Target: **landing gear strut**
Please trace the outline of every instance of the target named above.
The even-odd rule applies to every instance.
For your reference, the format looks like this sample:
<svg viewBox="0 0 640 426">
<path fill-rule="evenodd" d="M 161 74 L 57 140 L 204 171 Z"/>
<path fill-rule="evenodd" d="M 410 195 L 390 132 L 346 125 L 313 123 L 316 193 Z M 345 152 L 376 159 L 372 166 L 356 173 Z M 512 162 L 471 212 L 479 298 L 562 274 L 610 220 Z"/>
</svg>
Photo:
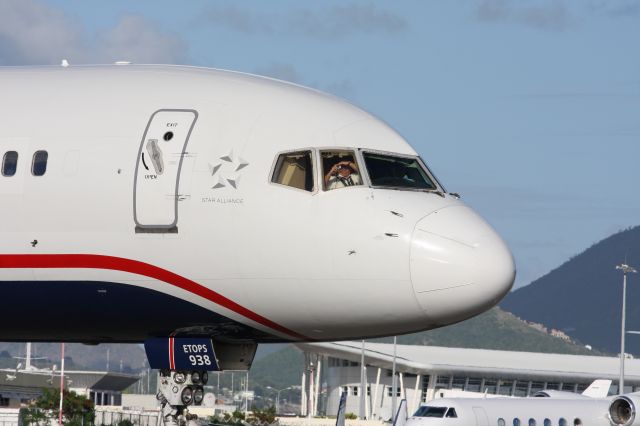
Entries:
<svg viewBox="0 0 640 426">
<path fill-rule="evenodd" d="M 161 370 L 159 380 L 159 390 L 156 397 L 161 403 L 161 415 L 165 426 L 188 426 L 195 425 L 196 415 L 188 414 L 188 406 L 193 405 L 200 405 L 204 397 L 204 391 L 203 386 L 208 382 L 208 373 L 204 371 Z"/>
</svg>

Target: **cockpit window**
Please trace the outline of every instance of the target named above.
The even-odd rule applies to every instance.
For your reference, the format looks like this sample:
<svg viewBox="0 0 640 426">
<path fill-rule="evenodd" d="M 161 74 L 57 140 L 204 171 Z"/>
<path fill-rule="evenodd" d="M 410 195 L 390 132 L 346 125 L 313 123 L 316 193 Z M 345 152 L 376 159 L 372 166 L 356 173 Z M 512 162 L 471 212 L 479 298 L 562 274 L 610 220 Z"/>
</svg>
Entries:
<svg viewBox="0 0 640 426">
<path fill-rule="evenodd" d="M 300 151 L 280 154 L 277 161 L 272 178 L 272 182 L 308 191 L 314 191 L 314 179 L 312 155 L 312 151 Z"/>
<path fill-rule="evenodd" d="M 432 417 L 443 418 L 445 415 L 446 410 L 447 412 L 447 407 L 420 406 L 414 415 L 416 417 Z"/>
<path fill-rule="evenodd" d="M 324 181 L 324 190 L 331 190 L 351 186 L 362 185 L 362 180 L 357 162 L 353 151 L 345 150 L 337 150 L 333 151 L 324 151 L 321 153 Z"/>
<path fill-rule="evenodd" d="M 368 152 L 364 152 L 363 155 L 372 186 L 399 188 L 404 188 L 420 190 L 437 190 L 436 186 L 420 163 L 416 157 L 404 157 Z"/>
<path fill-rule="evenodd" d="M 445 417 L 448 418 L 456 418 L 458 417 L 456 412 L 455 408 L 451 407 L 447 412 Z"/>
</svg>

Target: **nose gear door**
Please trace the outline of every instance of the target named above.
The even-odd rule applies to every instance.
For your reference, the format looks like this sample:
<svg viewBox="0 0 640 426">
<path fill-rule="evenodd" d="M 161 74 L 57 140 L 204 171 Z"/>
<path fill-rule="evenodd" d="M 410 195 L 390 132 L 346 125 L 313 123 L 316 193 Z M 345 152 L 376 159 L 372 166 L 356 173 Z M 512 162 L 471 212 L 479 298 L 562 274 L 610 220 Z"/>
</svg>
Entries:
<svg viewBox="0 0 640 426">
<path fill-rule="evenodd" d="M 180 175 L 183 159 L 190 136 L 198 115 L 195 110 L 163 109 L 155 112 L 151 117 L 148 123 L 139 148 L 135 172 L 133 200 L 134 204 L 134 220 L 136 227 L 136 232 L 151 232 L 170 233 L 177 232 L 178 212 L 178 199 Z"/>
</svg>

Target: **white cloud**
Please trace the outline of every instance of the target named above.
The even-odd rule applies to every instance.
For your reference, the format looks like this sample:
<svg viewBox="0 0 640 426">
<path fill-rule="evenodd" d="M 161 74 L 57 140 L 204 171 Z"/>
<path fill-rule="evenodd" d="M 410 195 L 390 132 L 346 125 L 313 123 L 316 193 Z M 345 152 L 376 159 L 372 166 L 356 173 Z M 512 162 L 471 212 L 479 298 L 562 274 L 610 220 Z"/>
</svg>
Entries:
<svg viewBox="0 0 640 426">
<path fill-rule="evenodd" d="M 347 79 L 331 82 L 324 84 L 313 81 L 306 81 L 300 74 L 294 65 L 286 63 L 276 62 L 266 66 L 255 69 L 255 74 L 274 78 L 306 86 L 347 99 L 351 99 L 355 98 L 356 91 L 354 86 L 351 81 Z"/>
<path fill-rule="evenodd" d="M 592 10 L 613 17 L 629 17 L 636 18 L 640 16 L 640 0 L 592 0 L 589 4 Z"/>
<path fill-rule="evenodd" d="M 95 35 L 90 35 L 78 20 L 72 19 L 60 10 L 36 0 L 2 0 L 0 4 L 0 65 L 54 64 L 59 63 L 64 58 L 73 63 L 89 63 L 112 62 L 116 60 L 129 60 L 135 62 L 164 62 L 173 63 L 186 59 L 185 46 L 180 37 L 160 31 L 154 23 L 137 16 L 126 15 L 121 17 L 115 26 Z"/>
<path fill-rule="evenodd" d="M 26 64 L 49 64 L 58 62 L 65 57 L 76 57 L 82 54 L 86 50 L 77 24 L 68 18 L 61 12 L 34 0 L 8 0 L 0 2 L 0 61 L 3 65 Z"/>
<path fill-rule="evenodd" d="M 301 78 L 298 72 L 294 66 L 290 64 L 282 63 L 273 63 L 268 66 L 256 69 L 255 73 L 259 75 L 270 77 L 294 83 L 301 84 Z"/>
<path fill-rule="evenodd" d="M 478 5 L 476 9 L 476 16 L 478 20 L 488 22 L 508 21 L 522 24 L 531 27 L 544 30 L 559 31 L 565 30 L 570 25 L 571 17 L 564 3 L 560 0 L 555 0 L 543 2 L 528 3 L 523 1 L 519 2 L 512 2 L 505 0 L 482 0 Z"/>
<path fill-rule="evenodd" d="M 174 63 L 183 62 L 186 58 L 186 44 L 177 36 L 161 32 L 145 19 L 139 16 L 126 15 L 122 17 L 116 26 L 99 35 L 97 44 L 98 60 L 112 62 L 118 60 L 126 60 L 141 63 Z"/>
<path fill-rule="evenodd" d="M 330 8 L 325 10 L 295 9 L 285 14 L 261 13 L 231 5 L 227 6 L 212 5 L 208 7 L 204 16 L 200 21 L 205 23 L 227 28 L 239 32 L 253 34 L 269 34 L 294 35 L 328 39 L 343 38 L 350 35 L 360 33 L 381 33 L 392 34 L 404 32 L 409 27 L 408 22 L 404 17 L 378 8 L 373 3 L 367 4 L 347 4 Z"/>
</svg>

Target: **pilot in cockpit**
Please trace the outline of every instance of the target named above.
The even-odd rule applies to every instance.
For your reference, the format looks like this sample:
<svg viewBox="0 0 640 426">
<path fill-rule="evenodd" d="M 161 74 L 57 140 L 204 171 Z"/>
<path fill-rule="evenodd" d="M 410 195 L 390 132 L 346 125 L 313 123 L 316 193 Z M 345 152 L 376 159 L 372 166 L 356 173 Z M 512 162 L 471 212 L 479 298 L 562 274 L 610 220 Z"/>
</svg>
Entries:
<svg viewBox="0 0 640 426">
<path fill-rule="evenodd" d="M 325 186 L 326 190 L 329 190 L 362 184 L 362 180 L 360 176 L 357 164 L 352 160 L 343 160 L 335 163 L 325 175 Z"/>
</svg>

